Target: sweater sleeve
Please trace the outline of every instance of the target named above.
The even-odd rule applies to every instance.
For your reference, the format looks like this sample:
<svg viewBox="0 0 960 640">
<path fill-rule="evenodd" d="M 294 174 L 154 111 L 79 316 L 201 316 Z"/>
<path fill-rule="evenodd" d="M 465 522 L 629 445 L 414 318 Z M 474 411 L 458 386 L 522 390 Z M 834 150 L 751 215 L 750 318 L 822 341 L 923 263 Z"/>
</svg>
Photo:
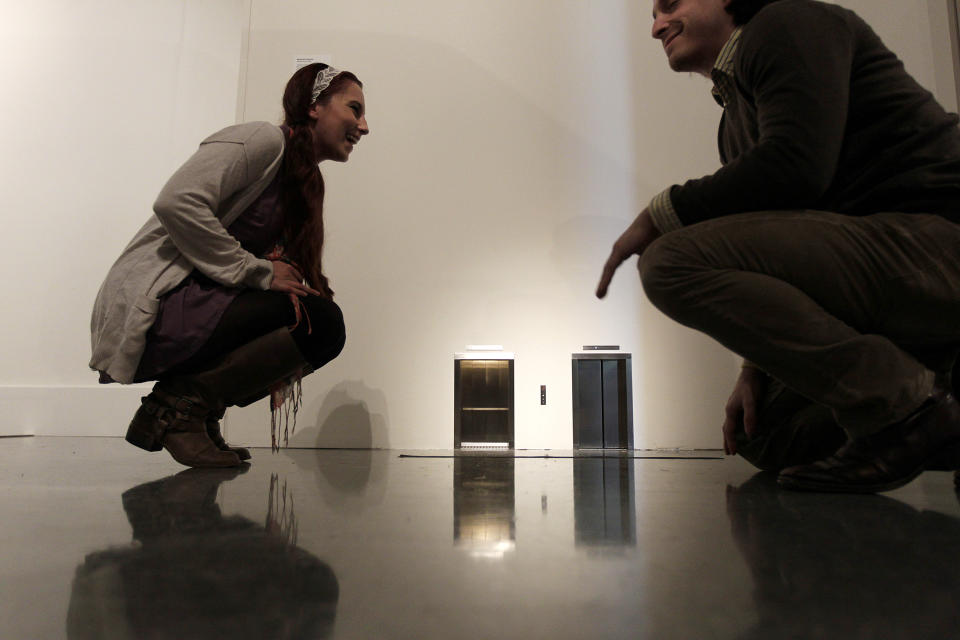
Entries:
<svg viewBox="0 0 960 640">
<path fill-rule="evenodd" d="M 226 286 L 268 289 L 273 277 L 273 270 L 271 262 L 255 256 L 241 247 L 239 241 L 227 232 L 219 217 L 221 209 L 229 205 L 231 198 L 260 178 L 269 162 L 282 152 L 282 136 L 279 147 L 269 139 L 258 141 L 255 133 L 251 141 L 212 138 L 201 145 L 197 152 L 173 174 L 161 191 L 154 205 L 154 211 L 179 252 L 200 272 L 217 282 Z"/>
<path fill-rule="evenodd" d="M 758 13 L 744 30 L 735 71 L 739 100 L 752 99 L 756 111 L 757 143 L 729 162 L 714 174 L 670 188 L 669 196 L 678 218 L 685 225 L 728 214 L 767 210 L 811 208 L 831 185 L 838 165 L 847 117 L 854 42 L 850 28 L 840 15 L 814 3 L 775 3 Z"/>
</svg>

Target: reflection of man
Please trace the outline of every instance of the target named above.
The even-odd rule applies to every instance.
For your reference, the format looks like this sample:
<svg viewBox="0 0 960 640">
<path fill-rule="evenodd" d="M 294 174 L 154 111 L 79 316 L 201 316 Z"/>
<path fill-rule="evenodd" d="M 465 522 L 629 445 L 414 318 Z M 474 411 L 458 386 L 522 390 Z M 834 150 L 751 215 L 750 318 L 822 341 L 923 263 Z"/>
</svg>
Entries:
<svg viewBox="0 0 960 640">
<path fill-rule="evenodd" d="M 615 243 L 596 292 L 602 298 L 617 267 L 632 254 L 638 254 L 642 282 L 650 301 L 677 321 L 706 333 L 748 360 L 729 400 L 723 432 L 726 452 L 740 454 L 761 468 L 780 470 L 779 484 L 792 489 L 865 492 L 883 491 L 903 485 L 928 467 L 954 468 L 960 451 L 960 410 L 946 380 L 960 336 L 960 162 L 960 136 L 955 115 L 948 114 L 908 74 L 865 22 L 847 9 L 811 0 L 654 0 L 653 36 L 662 41 L 671 68 L 712 77 L 715 97 L 724 108 L 718 136 L 723 167 L 715 174 L 674 186 L 657 196 Z"/>
<path fill-rule="evenodd" d="M 290 521 L 268 512 L 266 529 L 240 516 L 223 517 L 215 499 L 220 483 L 237 475 L 237 469 L 189 469 L 173 476 L 134 487 L 123 494 L 123 504 L 139 545 L 91 553 L 76 571 L 68 614 L 67 631 L 70 639 L 101 638 L 324 638 L 332 632 L 339 590 L 337 580 L 331 569 L 312 555 L 290 544 L 281 525 Z"/>
<path fill-rule="evenodd" d="M 960 637 L 960 576 L 949 559 L 960 553 L 960 519 L 934 511 L 919 511 L 905 503 L 885 497 L 815 496 L 777 491 L 768 474 L 758 474 L 739 487 L 727 487 L 727 509 L 733 537 L 752 574 L 758 621 L 743 638 L 826 638 L 943 639 Z"/>
</svg>

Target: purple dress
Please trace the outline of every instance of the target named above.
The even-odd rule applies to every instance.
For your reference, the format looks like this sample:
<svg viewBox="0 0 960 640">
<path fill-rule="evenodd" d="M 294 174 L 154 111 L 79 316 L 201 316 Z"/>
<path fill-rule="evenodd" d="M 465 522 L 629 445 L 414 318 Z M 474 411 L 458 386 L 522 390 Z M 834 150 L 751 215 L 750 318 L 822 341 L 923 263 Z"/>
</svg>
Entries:
<svg viewBox="0 0 960 640">
<path fill-rule="evenodd" d="M 208 340 L 227 308 L 244 289 L 224 286 L 195 270 L 172 290 L 160 297 L 160 304 L 156 320 L 146 336 L 146 346 L 139 364 L 135 381 L 139 382 L 155 379 L 166 371 L 195 354 Z M 283 219 L 279 211 L 280 177 L 279 173 L 263 192 L 226 230 L 240 242 L 244 249 L 262 258 L 272 250 L 282 235 Z"/>
</svg>

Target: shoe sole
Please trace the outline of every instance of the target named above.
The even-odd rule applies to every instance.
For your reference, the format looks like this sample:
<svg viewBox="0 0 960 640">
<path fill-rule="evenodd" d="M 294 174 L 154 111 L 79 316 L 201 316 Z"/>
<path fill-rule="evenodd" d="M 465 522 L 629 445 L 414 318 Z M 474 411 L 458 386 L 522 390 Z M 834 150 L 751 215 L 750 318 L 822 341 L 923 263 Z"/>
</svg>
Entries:
<svg viewBox="0 0 960 640">
<path fill-rule="evenodd" d="M 785 489 L 796 491 L 831 493 L 844 493 L 867 494 L 879 493 L 893 490 L 902 487 L 916 479 L 924 470 L 924 465 L 909 475 L 887 483 L 868 485 L 840 485 L 823 483 L 790 476 L 778 476 L 777 481 L 778 486 Z"/>
<path fill-rule="evenodd" d="M 777 479 L 778 485 L 783 488 L 796 491 L 869 494 L 890 491 L 903 486 L 914 480 L 925 470 L 934 471 L 955 471 L 954 478 L 955 487 L 960 488 L 960 441 L 952 441 L 943 445 L 938 453 L 934 455 L 908 476 L 883 484 L 856 486 L 826 484 L 800 478 L 779 475 Z"/>
<path fill-rule="evenodd" d="M 235 462 L 229 459 L 216 461 L 202 462 L 195 460 L 190 460 L 177 456 L 170 448 L 166 448 L 168 452 L 175 461 L 186 466 L 193 468 L 227 468 L 240 466 L 243 462 L 234 453 Z"/>
</svg>

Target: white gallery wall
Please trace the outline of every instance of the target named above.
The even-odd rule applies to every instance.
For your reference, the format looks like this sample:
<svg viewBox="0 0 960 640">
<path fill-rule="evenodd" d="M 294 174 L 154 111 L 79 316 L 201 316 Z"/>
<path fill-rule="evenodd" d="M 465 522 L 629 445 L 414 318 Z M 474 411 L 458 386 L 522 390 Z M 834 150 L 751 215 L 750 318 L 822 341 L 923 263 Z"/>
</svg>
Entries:
<svg viewBox="0 0 960 640">
<path fill-rule="evenodd" d="M 615 344 L 634 354 L 636 446 L 716 446 L 716 433 L 702 431 L 706 416 L 715 416 L 736 364 L 729 354 L 661 317 L 644 301 L 633 264 L 624 265 L 607 300 L 597 301 L 592 294 L 612 242 L 660 186 L 689 170 L 707 171 L 717 162 L 710 148 L 716 112 L 685 127 L 684 139 L 697 138 L 705 152 L 693 164 L 683 142 L 674 146 L 663 125 L 677 116 L 671 98 L 647 109 L 643 97 L 664 73 L 661 57 L 641 61 L 636 54 L 636 29 L 646 29 L 648 8 L 625 2 L 487 0 L 470 4 L 438 1 L 322 3 L 253 1 L 243 119 L 276 120 L 280 95 L 298 54 L 329 55 L 335 65 L 354 71 L 365 84 L 370 135 L 359 144 L 347 165 L 323 164 L 328 186 L 326 267 L 346 318 L 349 339 L 342 357 L 306 381 L 306 401 L 298 420 L 297 445 L 433 448 L 453 446 L 453 356 L 468 344 L 495 343 L 515 353 L 515 439 L 518 448 L 570 448 L 572 444 L 571 354 L 586 344 Z M 263 432 L 263 407 L 230 414 L 229 430 L 250 442 Z M 691 114 L 696 113 L 702 87 L 687 84 Z M 547 386 L 547 405 L 540 405 L 540 385 Z"/>
<path fill-rule="evenodd" d="M 519 448 L 571 447 L 570 354 L 585 344 L 614 343 L 633 353 L 635 443 L 637 447 L 718 447 L 723 405 L 738 367 L 731 353 L 664 318 L 644 299 L 632 261 L 621 268 L 605 301 L 591 295 L 611 243 L 650 197 L 669 184 L 716 169 L 715 129 L 719 113 L 703 78 L 670 73 L 658 43 L 649 38 L 651 2 L 551 0 L 305 2 L 301 0 L 37 1 L 0 23 L 0 79 L 9 98 L 0 125 L 4 142 L 0 180 L 9 248 L 3 253 L 13 307 L 2 318 L 0 394 L 4 433 L 122 435 L 143 388 L 98 387 L 87 368 L 89 308 L 104 273 L 142 221 L 163 181 L 209 132 L 238 120 L 280 120 L 279 98 L 297 55 L 326 55 L 364 80 L 371 131 L 344 165 L 321 164 L 327 183 L 327 271 L 347 320 L 348 344 L 340 358 L 304 381 L 305 399 L 292 445 L 449 449 L 453 442 L 453 354 L 469 343 L 497 343 L 516 353 L 516 443 Z M 848 0 L 903 58 L 911 71 L 951 109 L 956 109 L 945 0 Z M 252 445 L 269 441 L 264 403 L 228 413 L 228 436 Z M 548 403 L 539 405 L 539 388 L 546 384 Z"/>
<path fill-rule="evenodd" d="M 7 303 L 0 317 L 0 407 L 1 433 L 36 433 L 122 435 L 144 389 L 99 386 L 89 368 L 89 316 L 95 294 L 109 266 L 150 213 L 154 198 L 172 171 L 192 152 L 203 137 L 235 119 L 247 6 L 242 0 L 33 0 L 23 3 L 5 2 L 0 27 L 0 90 L 4 99 L 0 119 L 0 213 L 6 241 L 0 259 Z"/>
</svg>

